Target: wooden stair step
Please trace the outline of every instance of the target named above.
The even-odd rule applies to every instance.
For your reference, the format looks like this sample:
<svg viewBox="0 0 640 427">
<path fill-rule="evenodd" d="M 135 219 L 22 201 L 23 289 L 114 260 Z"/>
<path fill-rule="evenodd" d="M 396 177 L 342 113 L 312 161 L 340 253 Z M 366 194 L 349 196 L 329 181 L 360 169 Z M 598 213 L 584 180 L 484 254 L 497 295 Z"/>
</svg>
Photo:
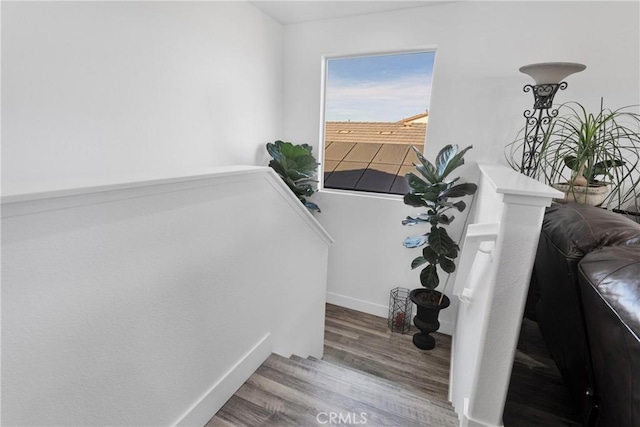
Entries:
<svg viewBox="0 0 640 427">
<path fill-rule="evenodd" d="M 413 419 L 404 417 L 388 412 L 372 403 L 370 399 L 363 399 L 357 387 L 346 385 L 339 385 L 332 379 L 316 368 L 308 365 L 298 363 L 292 360 L 278 356 L 270 356 L 256 373 L 272 382 L 271 386 L 280 385 L 290 389 L 289 401 L 306 405 L 313 414 L 315 423 L 315 416 L 320 413 L 337 413 L 345 415 L 352 414 L 366 414 L 369 425 L 378 425 L 382 426 L 393 425 L 411 426 L 426 425 Z"/>
<path fill-rule="evenodd" d="M 238 391 L 237 395 L 252 403 L 265 409 L 279 417 L 277 425 L 288 425 L 295 426 L 316 424 L 316 417 L 323 405 L 318 399 L 310 395 L 311 384 L 304 384 L 299 387 L 292 387 L 292 379 L 274 377 L 267 372 L 268 368 L 261 368 L 261 372 L 254 373 Z M 268 420 L 270 422 L 256 425 L 272 425 L 275 420 Z"/>
<path fill-rule="evenodd" d="M 377 389 L 381 389 L 385 391 L 392 391 L 397 393 L 409 391 L 400 387 L 395 384 L 385 379 L 374 374 L 351 368 L 343 367 L 337 365 L 317 358 L 311 357 L 305 359 L 294 355 L 289 359 L 291 359 L 301 364 L 306 364 L 315 367 L 320 371 L 333 378 L 347 377 L 351 377 L 355 379 L 360 383 L 366 383 L 369 387 L 373 386 Z"/>
<path fill-rule="evenodd" d="M 350 324 L 346 321 L 332 319 L 326 321 L 325 335 L 332 342 L 337 342 L 354 346 L 379 356 L 401 361 L 413 360 L 418 357 L 427 357 L 441 365 L 448 367 L 450 362 L 450 338 L 437 333 L 433 334 L 437 341 L 436 348 L 427 352 L 423 352 L 415 348 L 412 341 L 412 336 L 415 330 L 412 326 L 410 334 L 391 333 L 388 329 L 383 332 L 374 330 L 366 325 Z M 384 325 L 386 329 L 386 320 Z"/>
<path fill-rule="evenodd" d="M 304 359 L 297 356 L 292 356 L 292 360 L 299 360 L 304 363 L 312 364 L 320 367 L 325 372 L 333 377 L 348 376 L 352 376 L 362 383 L 366 383 L 367 387 L 375 386 L 377 388 L 397 393 L 406 393 L 424 400 L 424 397 L 417 394 L 388 380 L 373 373 L 338 365 L 324 360 L 311 357 Z"/>
<path fill-rule="evenodd" d="M 420 370 L 415 364 L 408 362 L 404 365 L 384 359 L 380 360 L 374 360 L 365 349 L 348 348 L 335 343 L 330 343 L 327 338 L 324 350 L 324 360 L 331 363 L 348 367 L 372 374 L 397 383 L 419 395 L 425 394 L 435 400 L 448 404 L 446 397 L 448 393 L 448 382 L 449 372 L 448 368 L 439 369 L 435 366 L 430 366 L 428 370 Z"/>
<path fill-rule="evenodd" d="M 395 383 L 374 374 L 359 370 L 342 366 L 312 357 L 305 359 L 293 355 L 291 359 L 303 361 L 321 366 L 321 369 L 332 377 L 338 379 L 346 377 L 357 379 L 358 383 L 368 389 L 372 389 L 385 394 L 395 396 L 402 396 L 403 400 L 407 402 L 411 405 L 419 407 L 426 403 L 438 407 L 443 411 L 454 414 L 453 408 L 449 402 L 445 402 L 435 399 L 430 399 L 421 393 L 417 393 L 409 388 L 403 387 Z"/>
<path fill-rule="evenodd" d="M 365 406 L 364 413 L 380 415 L 394 419 L 401 418 L 394 423 L 398 425 L 430 425 L 441 426 L 456 425 L 451 422 L 453 411 L 450 406 L 444 407 L 383 381 L 372 382 L 370 377 L 350 369 L 336 370 L 328 362 L 316 361 L 296 357 L 288 359 L 269 358 L 264 364 L 293 377 L 306 379 L 317 387 L 319 385 L 335 395 L 339 401 L 350 400 Z"/>
<path fill-rule="evenodd" d="M 206 427 L 303 426 L 319 425 L 318 414 L 322 412 L 346 414 L 367 413 L 367 426 L 457 426 L 459 421 L 447 399 L 451 337 L 435 334 L 437 344 L 435 349 L 427 352 L 416 350 L 412 343 L 411 334 L 404 335 L 388 331 L 386 319 L 327 303 L 326 310 L 324 358 L 320 359 L 292 356 L 290 360 L 274 355 L 267 360 L 209 422 Z M 504 424 L 525 427 L 548 425 L 579 426 L 560 376 L 544 345 L 536 324 L 523 319 L 521 340 L 517 347 L 527 355 L 526 359 L 516 357 L 504 417 Z M 352 420 L 343 425 L 366 424 Z"/>
<path fill-rule="evenodd" d="M 244 426 L 286 426 L 284 425 L 296 426 L 296 423 L 287 423 L 281 422 L 282 417 L 278 414 L 274 413 L 259 405 L 234 394 L 207 424 L 206 427 L 226 427 L 233 426 L 237 427 Z M 241 389 L 245 388 L 244 384 Z"/>
</svg>

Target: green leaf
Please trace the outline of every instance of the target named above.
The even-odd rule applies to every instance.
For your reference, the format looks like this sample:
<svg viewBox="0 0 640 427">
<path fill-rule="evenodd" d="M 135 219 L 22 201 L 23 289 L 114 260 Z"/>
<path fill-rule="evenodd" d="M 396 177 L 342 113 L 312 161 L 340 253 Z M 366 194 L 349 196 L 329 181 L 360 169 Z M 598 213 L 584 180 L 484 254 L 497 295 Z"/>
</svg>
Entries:
<svg viewBox="0 0 640 427">
<path fill-rule="evenodd" d="M 308 175 L 312 175 L 313 173 L 317 171 L 318 165 L 316 160 L 313 156 L 307 155 L 302 156 L 295 157 L 295 161 L 298 166 L 298 169 L 302 172 Z"/>
<path fill-rule="evenodd" d="M 428 262 L 431 264 L 437 264 L 439 255 L 429 246 L 428 246 L 423 249 L 423 256 L 426 260 Z"/>
<path fill-rule="evenodd" d="M 433 183 L 437 183 L 439 180 L 436 175 L 435 167 L 431 166 L 432 169 L 427 169 L 424 165 L 420 165 L 414 164 L 415 167 L 418 172 L 424 177 L 427 182 Z"/>
<path fill-rule="evenodd" d="M 451 173 L 455 169 L 464 164 L 464 156 L 468 150 L 469 150 L 473 147 L 469 146 L 456 154 L 448 163 L 443 173 L 439 178 L 443 179 Z"/>
<path fill-rule="evenodd" d="M 289 142 L 285 142 L 278 140 L 274 142 L 266 144 L 266 149 L 273 159 L 269 162 L 269 166 L 273 168 L 301 202 L 309 209 L 315 211 L 320 212 L 319 207 L 314 203 L 308 202 L 305 198 L 310 196 L 315 192 L 315 188 L 311 183 L 318 182 L 314 179 L 317 173 L 318 163 L 311 153 L 312 147 L 307 144 L 299 145 L 295 145 Z"/>
<path fill-rule="evenodd" d="M 436 183 L 441 181 L 438 176 L 436 169 L 431 162 L 428 161 L 422 154 L 422 153 L 413 146 L 411 147 L 419 161 L 420 161 L 421 165 L 414 164 L 416 168 L 425 178 L 428 182 L 432 183 Z"/>
<path fill-rule="evenodd" d="M 437 269 L 435 265 L 429 265 L 422 270 L 420 274 L 420 281 L 423 286 L 428 289 L 431 290 L 435 289 L 439 284 L 439 278 L 437 273 Z"/>
<path fill-rule="evenodd" d="M 426 217 L 418 216 L 415 217 L 407 216 L 405 220 L 402 221 L 402 225 L 406 225 L 411 226 L 415 225 L 429 222 L 429 220 L 430 216 Z"/>
<path fill-rule="evenodd" d="M 294 168 L 288 168 L 286 172 L 288 177 L 289 177 L 294 181 L 299 181 L 304 179 L 308 179 L 310 176 L 306 174 L 301 172 Z"/>
<path fill-rule="evenodd" d="M 303 184 L 305 185 L 295 185 L 293 189 L 295 194 L 297 195 L 308 196 L 306 197 L 311 196 L 314 192 L 314 190 L 312 186 L 308 184 Z"/>
<path fill-rule="evenodd" d="M 428 205 L 426 201 L 421 197 L 417 195 L 409 193 L 408 193 L 403 196 L 404 203 L 410 206 L 417 207 L 428 207 Z"/>
<path fill-rule="evenodd" d="M 453 216 L 449 216 L 442 214 L 438 216 L 437 221 L 439 223 L 444 225 L 448 225 L 456 218 Z"/>
<path fill-rule="evenodd" d="M 445 228 L 439 227 L 432 227 L 431 231 L 428 238 L 428 243 L 431 248 L 438 254 L 443 255 L 449 253 L 455 245 L 455 243 L 449 236 Z"/>
<path fill-rule="evenodd" d="M 411 269 L 414 269 L 426 263 L 427 261 L 424 257 L 420 256 L 414 259 L 411 264 Z"/>
<path fill-rule="evenodd" d="M 277 161 L 280 161 L 281 159 L 280 145 L 282 144 L 282 141 L 276 141 L 273 143 L 268 143 L 266 144 L 266 148 L 268 152 L 271 156 L 273 158 Z"/>
<path fill-rule="evenodd" d="M 458 257 L 459 249 L 458 245 L 456 244 L 451 250 L 451 251 L 446 254 L 445 255 L 449 258 L 454 259 Z"/>
<path fill-rule="evenodd" d="M 422 246 L 426 244 L 427 238 L 428 235 L 424 235 L 420 236 L 414 236 L 408 237 L 404 240 L 403 245 L 407 248 L 411 249 L 416 248 Z"/>
<path fill-rule="evenodd" d="M 570 169 L 574 171 L 578 171 L 578 166 L 577 159 L 574 155 L 569 155 L 564 157 L 564 162 L 566 166 Z"/>
<path fill-rule="evenodd" d="M 407 174 L 406 173 L 405 178 L 407 179 L 409 187 L 410 187 L 413 193 L 424 193 L 429 189 L 432 184 L 430 184 L 413 173 L 411 172 Z"/>
<path fill-rule="evenodd" d="M 464 201 L 460 201 L 453 204 L 453 206 L 460 212 L 464 211 L 465 207 L 466 209 L 466 204 Z"/>
<path fill-rule="evenodd" d="M 292 143 L 288 142 L 285 142 L 280 145 L 280 150 L 283 156 L 287 158 L 292 159 L 296 157 L 294 156 L 301 154 L 298 150 Z"/>
<path fill-rule="evenodd" d="M 440 267 L 447 273 L 451 273 L 454 272 L 456 267 L 454 261 L 450 259 L 445 256 L 440 256 L 438 259 Z"/>
<path fill-rule="evenodd" d="M 447 145 L 441 149 L 436 158 L 436 170 L 438 175 L 442 176 L 444 173 L 448 164 L 449 164 L 458 152 L 458 145 Z"/>
<path fill-rule="evenodd" d="M 286 175 L 286 171 L 280 162 L 274 159 L 270 161 L 268 165 L 278 173 L 281 177 L 285 177 Z"/>
<path fill-rule="evenodd" d="M 310 210 L 319 212 L 320 214 L 321 212 L 321 210 L 318 205 L 314 203 L 309 201 L 305 201 L 304 203 L 306 207 Z"/>
<path fill-rule="evenodd" d="M 441 192 L 439 195 L 440 198 L 452 198 L 461 197 L 474 194 L 477 190 L 477 185 L 472 183 L 463 183 L 465 184 L 460 184 L 452 187 Z"/>
<path fill-rule="evenodd" d="M 594 165 L 592 169 L 592 176 L 602 175 L 606 175 L 611 168 L 624 166 L 625 162 L 621 160 L 616 159 L 612 160 L 607 160 L 598 162 Z"/>
</svg>

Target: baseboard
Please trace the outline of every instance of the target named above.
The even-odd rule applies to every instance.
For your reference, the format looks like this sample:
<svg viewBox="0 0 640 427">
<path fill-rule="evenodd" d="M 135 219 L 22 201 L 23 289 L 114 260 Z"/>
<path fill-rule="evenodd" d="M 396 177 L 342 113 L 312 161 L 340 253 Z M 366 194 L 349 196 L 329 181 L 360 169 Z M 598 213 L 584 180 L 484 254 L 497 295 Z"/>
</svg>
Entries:
<svg viewBox="0 0 640 427">
<path fill-rule="evenodd" d="M 359 299 L 346 296 L 330 292 L 327 292 L 327 301 L 328 303 L 351 309 L 373 315 L 386 318 L 388 315 L 388 307 L 386 306 Z"/>
<path fill-rule="evenodd" d="M 218 381 L 181 417 L 172 425 L 181 426 L 195 426 L 200 427 L 205 425 L 210 419 L 258 368 L 271 354 L 271 344 L 270 333 L 268 333 L 251 349 Z"/>
<path fill-rule="evenodd" d="M 359 299 L 338 294 L 330 292 L 327 292 L 327 302 L 332 304 L 351 309 L 380 317 L 387 318 L 389 310 L 387 306 Z M 440 327 L 438 332 L 447 335 L 452 335 L 454 328 L 454 322 L 446 320 L 440 319 Z M 414 316 L 416 312 L 414 307 Z"/>
</svg>

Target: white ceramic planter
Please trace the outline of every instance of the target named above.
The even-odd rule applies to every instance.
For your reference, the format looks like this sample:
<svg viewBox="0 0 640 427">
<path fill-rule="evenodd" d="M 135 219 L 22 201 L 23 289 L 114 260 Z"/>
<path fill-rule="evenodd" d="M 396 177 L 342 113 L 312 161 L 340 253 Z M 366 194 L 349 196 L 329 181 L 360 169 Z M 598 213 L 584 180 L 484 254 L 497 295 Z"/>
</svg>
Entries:
<svg viewBox="0 0 640 427">
<path fill-rule="evenodd" d="M 596 185 L 582 186 L 572 186 L 566 183 L 559 183 L 551 185 L 556 189 L 563 192 L 565 195 L 563 199 L 554 199 L 555 202 L 566 203 L 573 202 L 595 206 L 599 206 L 605 200 L 612 190 L 612 183 L 604 183 Z"/>
</svg>

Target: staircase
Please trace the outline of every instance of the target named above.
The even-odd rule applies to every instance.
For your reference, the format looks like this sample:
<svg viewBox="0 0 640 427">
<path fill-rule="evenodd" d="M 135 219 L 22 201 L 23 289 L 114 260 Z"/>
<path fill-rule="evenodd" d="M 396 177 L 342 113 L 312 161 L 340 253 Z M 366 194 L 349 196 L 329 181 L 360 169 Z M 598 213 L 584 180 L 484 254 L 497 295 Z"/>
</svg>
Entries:
<svg viewBox="0 0 640 427">
<path fill-rule="evenodd" d="M 206 426 L 310 426 L 330 423 L 331 416 L 334 424 L 388 426 L 458 426 L 457 418 L 449 404 L 430 400 L 392 382 L 370 374 L 311 357 L 306 359 L 295 356 L 288 358 L 272 354 Z"/>
<path fill-rule="evenodd" d="M 386 319 L 328 304 L 326 310 L 323 360 L 293 356 L 288 358 L 272 354 L 210 421 L 206 426 L 283 426 L 352 425 L 412 427 L 417 426 L 458 426 L 459 422 L 448 400 L 448 389 L 451 337 L 436 333 L 437 347 L 427 352 L 418 351 L 413 346 L 410 334 L 403 335 L 387 331 Z M 535 323 L 524 320 L 504 415 L 504 425 L 508 427 L 579 426 L 566 390 Z"/>
<path fill-rule="evenodd" d="M 355 319 L 354 312 L 328 304 L 325 337 L 325 360 L 292 356 L 288 358 L 272 354 L 210 421 L 206 426 L 312 426 L 319 425 L 416 426 L 458 426 L 458 419 L 447 399 L 449 337 L 437 336 L 439 349 L 428 355 L 413 348 L 410 335 L 393 334 L 387 331 L 385 319 L 359 313 Z"/>
<path fill-rule="evenodd" d="M 31 193 L 1 196 L 2 262 L 2 425 L 113 426 L 203 426 L 270 354 L 320 354 L 322 349 L 325 312 L 327 265 L 331 237 L 270 167 L 233 166 L 215 169 L 203 174 Z M 260 206 L 262 222 L 249 220 L 254 206 Z M 251 241 L 251 251 L 255 254 L 248 269 L 245 242 Z M 287 268 L 272 268 L 285 259 Z"/>
</svg>

